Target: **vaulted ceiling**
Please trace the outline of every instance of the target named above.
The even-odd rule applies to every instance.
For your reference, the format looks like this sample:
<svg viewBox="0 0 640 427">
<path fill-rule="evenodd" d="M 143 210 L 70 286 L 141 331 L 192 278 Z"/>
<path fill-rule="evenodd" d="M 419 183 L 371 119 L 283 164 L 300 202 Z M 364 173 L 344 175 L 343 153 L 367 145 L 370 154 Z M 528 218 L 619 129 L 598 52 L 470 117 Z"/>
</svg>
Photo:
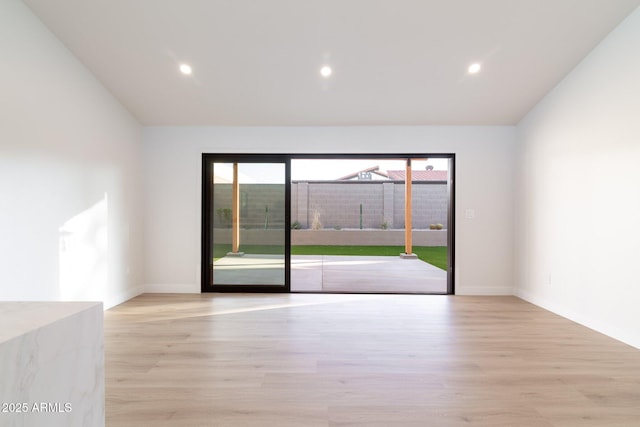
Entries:
<svg viewBox="0 0 640 427">
<path fill-rule="evenodd" d="M 143 125 L 151 125 L 475 125 L 514 125 L 639 4 L 640 0 L 155 0 L 23 0 L 27 5 Z M 177 68 L 184 62 L 193 68 L 191 76 L 182 75 Z M 326 64 L 334 70 L 329 78 L 322 77 L 319 69 Z M 482 65 L 479 74 L 468 74 L 468 68 L 473 62 Z"/>
</svg>

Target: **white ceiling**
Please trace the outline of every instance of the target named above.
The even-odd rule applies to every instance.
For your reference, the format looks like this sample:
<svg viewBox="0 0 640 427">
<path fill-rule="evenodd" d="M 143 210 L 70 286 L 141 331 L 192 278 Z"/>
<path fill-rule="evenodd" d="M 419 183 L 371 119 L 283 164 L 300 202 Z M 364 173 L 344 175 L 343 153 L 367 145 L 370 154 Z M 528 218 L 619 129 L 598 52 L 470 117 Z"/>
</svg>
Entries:
<svg viewBox="0 0 640 427">
<path fill-rule="evenodd" d="M 143 125 L 514 125 L 598 43 L 639 4 L 638 0 L 177 0 L 23 0 Z M 190 78 L 178 73 L 178 63 L 189 62 L 195 71 Z M 331 79 L 323 79 L 318 72 L 322 64 L 330 64 L 335 71 Z M 484 69 L 477 75 L 467 75 L 467 66 L 478 60 Z"/>
</svg>

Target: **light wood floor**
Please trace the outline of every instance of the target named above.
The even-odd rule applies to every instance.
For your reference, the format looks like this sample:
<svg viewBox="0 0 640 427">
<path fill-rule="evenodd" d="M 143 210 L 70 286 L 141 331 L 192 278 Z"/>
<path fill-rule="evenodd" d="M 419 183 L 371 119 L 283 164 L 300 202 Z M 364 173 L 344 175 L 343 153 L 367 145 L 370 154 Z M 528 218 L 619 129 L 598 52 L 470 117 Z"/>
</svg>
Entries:
<svg viewBox="0 0 640 427">
<path fill-rule="evenodd" d="M 266 294 L 146 295 L 134 299 L 105 312 L 106 410 L 107 427 L 222 426 L 492 426 L 640 426 L 640 351 L 512 297 Z"/>
</svg>

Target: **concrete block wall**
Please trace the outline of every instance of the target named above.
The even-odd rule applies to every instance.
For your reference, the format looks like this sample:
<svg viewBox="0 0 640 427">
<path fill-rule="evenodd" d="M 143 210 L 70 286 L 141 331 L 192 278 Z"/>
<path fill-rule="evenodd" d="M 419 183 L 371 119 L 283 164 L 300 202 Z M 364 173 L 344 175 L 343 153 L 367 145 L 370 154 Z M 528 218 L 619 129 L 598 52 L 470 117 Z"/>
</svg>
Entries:
<svg viewBox="0 0 640 427">
<path fill-rule="evenodd" d="M 412 205 L 413 211 L 412 222 L 413 228 L 422 229 L 429 228 L 429 224 L 443 224 L 444 228 L 448 228 L 448 190 L 446 184 L 419 184 L 413 183 L 412 188 Z M 393 228 L 404 228 L 405 220 L 405 211 L 404 207 L 405 201 L 405 184 L 396 184 L 394 194 L 394 213 Z"/>
<path fill-rule="evenodd" d="M 284 247 L 285 243 L 284 228 L 276 229 L 275 228 L 266 230 L 262 229 L 240 229 L 240 250 L 243 251 L 243 245 L 265 245 L 280 246 Z M 232 244 L 232 230 L 228 228 L 213 228 L 213 241 L 217 244 Z"/>
<path fill-rule="evenodd" d="M 381 202 L 383 194 L 381 185 L 359 184 L 346 183 L 341 185 L 337 185 L 329 183 L 310 183 L 308 194 L 308 222 L 310 227 L 316 210 L 320 211 L 320 220 L 325 228 L 360 228 L 360 205 L 362 205 L 362 216 L 363 228 L 380 228 L 383 221 L 383 207 Z"/>
<path fill-rule="evenodd" d="M 404 184 L 391 182 L 368 182 L 364 183 L 342 182 L 294 182 L 292 188 L 292 221 L 298 221 L 304 229 L 311 227 L 315 209 L 319 211 L 323 228 L 360 228 L 360 203 L 363 207 L 363 228 L 379 229 L 384 222 L 388 228 L 404 228 L 405 209 Z M 412 187 L 413 199 L 413 228 L 426 229 L 431 224 L 443 224 L 444 228 L 448 228 L 448 188 L 446 183 L 430 183 L 414 183 Z"/>
<path fill-rule="evenodd" d="M 241 228 L 265 228 L 265 221 L 267 214 L 264 206 L 268 207 L 268 228 L 283 228 L 285 220 L 284 210 L 285 188 L 283 184 L 241 184 L 240 189 L 240 218 Z M 220 209 L 230 209 L 232 205 L 232 184 L 215 184 L 212 204 L 213 208 L 213 225 L 217 228 L 223 228 L 230 225 L 220 215 Z"/>
<path fill-rule="evenodd" d="M 360 228 L 360 205 L 362 205 L 362 227 L 369 229 L 380 229 L 385 222 L 388 229 L 404 229 L 404 195 L 405 187 L 403 183 L 385 182 L 293 182 L 292 187 L 292 198 L 291 209 L 292 222 L 298 221 L 303 229 L 311 228 L 315 211 L 319 211 L 322 228 L 356 229 Z M 269 208 L 268 216 L 269 220 L 268 228 L 284 228 L 284 184 L 242 184 L 240 189 L 241 197 L 241 228 L 265 228 L 265 205 Z M 448 228 L 448 191 L 446 183 L 414 183 L 412 187 L 413 195 L 413 229 L 428 229 L 430 224 L 443 224 L 444 228 Z M 222 210 L 232 208 L 232 184 L 215 184 L 212 206 L 213 212 L 213 226 L 219 228 L 230 226 L 230 222 L 224 220 Z"/>
<path fill-rule="evenodd" d="M 383 246 L 403 246 L 405 235 L 403 230 L 338 230 L 330 229 L 316 230 L 307 229 L 303 230 L 291 230 L 291 242 L 292 246 L 305 245 L 337 245 L 356 246 L 360 245 Z M 285 242 L 283 229 L 252 229 L 246 230 L 242 229 L 240 233 L 240 250 L 245 245 L 265 245 L 284 246 Z M 447 230 L 414 230 L 412 237 L 414 246 L 447 246 Z M 213 228 L 215 242 L 219 244 L 227 244 L 231 245 L 232 239 L 231 229 L 225 229 Z"/>
</svg>

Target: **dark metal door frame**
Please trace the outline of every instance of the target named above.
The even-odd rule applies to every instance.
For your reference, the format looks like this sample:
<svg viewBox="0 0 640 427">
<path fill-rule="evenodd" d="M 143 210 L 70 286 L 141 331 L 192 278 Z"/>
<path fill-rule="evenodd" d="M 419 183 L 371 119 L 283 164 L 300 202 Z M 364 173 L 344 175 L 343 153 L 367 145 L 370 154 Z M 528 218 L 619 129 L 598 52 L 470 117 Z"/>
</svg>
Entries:
<svg viewBox="0 0 640 427">
<path fill-rule="evenodd" d="M 291 247 L 291 229 L 289 225 L 291 221 L 291 189 L 290 156 L 266 154 L 262 155 L 254 154 L 202 154 L 202 214 L 201 281 L 201 292 L 275 292 L 290 293 Z M 212 175 L 214 163 L 271 163 L 284 164 L 285 168 L 284 233 L 284 286 L 274 285 L 217 285 L 213 284 L 213 261 L 211 228 L 212 220 L 211 208 L 212 196 Z"/>
<path fill-rule="evenodd" d="M 291 292 L 291 228 L 286 224 L 291 224 L 291 160 L 296 159 L 397 159 L 420 158 L 449 158 L 449 179 L 448 183 L 449 203 L 449 223 L 447 241 L 448 262 L 447 281 L 447 294 L 455 294 L 455 197 L 455 153 L 421 154 L 368 154 L 355 153 L 351 154 L 202 154 L 202 215 L 201 292 Z M 211 284 L 212 272 L 211 233 L 210 235 L 212 216 L 210 211 L 211 201 L 211 178 L 212 166 L 214 162 L 241 163 L 285 163 L 285 286 L 253 285 L 230 285 L 214 289 Z"/>
</svg>

